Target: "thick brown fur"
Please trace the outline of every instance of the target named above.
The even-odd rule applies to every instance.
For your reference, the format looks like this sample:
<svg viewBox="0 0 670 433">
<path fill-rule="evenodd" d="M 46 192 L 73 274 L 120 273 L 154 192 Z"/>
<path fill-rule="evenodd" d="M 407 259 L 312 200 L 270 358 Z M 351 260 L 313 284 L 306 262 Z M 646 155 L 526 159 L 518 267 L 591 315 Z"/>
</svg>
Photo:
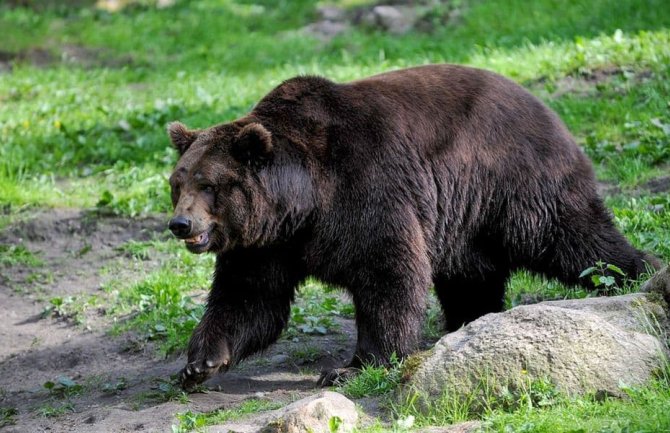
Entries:
<svg viewBox="0 0 670 433">
<path fill-rule="evenodd" d="M 392 72 L 341 85 L 319 77 L 299 77 L 288 80 L 266 95 L 246 118 L 200 131 L 190 131 L 180 124 L 170 125 L 170 136 L 182 155 L 171 179 L 176 216 L 188 219 L 187 246 L 194 252 L 210 251 L 217 254 L 216 272 L 206 312 L 191 340 L 182 382 L 187 388 L 275 342 L 287 322 L 296 287 L 309 275 L 349 291 L 355 304 L 358 341 L 349 369 L 325 372 L 321 383 L 328 384 L 365 362 L 387 363 L 394 352 L 400 359 L 416 349 L 429 287 L 434 286 L 446 316 L 447 330 L 454 330 L 484 314 L 502 310 L 505 282 L 514 270 L 524 268 L 570 284 L 590 285 L 588 280 L 579 280 L 580 272 L 600 260 L 620 267 L 631 279 L 637 277 L 653 259 L 632 247 L 619 233 L 597 193 L 592 166 L 557 116 L 536 98 L 516 84 L 492 72 L 451 65 L 433 65 Z"/>
</svg>

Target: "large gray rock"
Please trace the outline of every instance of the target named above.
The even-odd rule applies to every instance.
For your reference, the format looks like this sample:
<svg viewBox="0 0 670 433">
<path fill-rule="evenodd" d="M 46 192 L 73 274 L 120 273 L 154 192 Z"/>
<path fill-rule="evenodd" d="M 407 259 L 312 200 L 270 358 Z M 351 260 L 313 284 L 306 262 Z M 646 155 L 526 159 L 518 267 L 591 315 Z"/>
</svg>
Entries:
<svg viewBox="0 0 670 433">
<path fill-rule="evenodd" d="M 325 391 L 318 394 L 297 401 L 281 409 L 258 414 L 251 419 L 223 424 L 209 427 L 207 432 L 214 433 L 297 433 L 309 432 L 316 433 L 331 433 L 331 424 L 339 433 L 346 433 L 352 431 L 358 419 L 358 415 L 354 403 L 339 393 Z"/>
<path fill-rule="evenodd" d="M 632 294 L 623 296 L 547 302 L 517 307 L 507 312 L 483 316 L 460 330 L 443 337 L 412 375 L 403 392 L 418 392 L 421 396 L 432 398 L 445 392 L 471 394 L 484 383 L 495 388 L 524 386 L 534 379 L 550 380 L 559 389 L 569 394 L 593 392 L 621 395 L 621 385 L 635 386 L 645 383 L 662 364 L 667 350 L 659 337 L 668 327 L 667 313 L 661 305 L 653 301 L 653 297 L 645 294 Z"/>
</svg>

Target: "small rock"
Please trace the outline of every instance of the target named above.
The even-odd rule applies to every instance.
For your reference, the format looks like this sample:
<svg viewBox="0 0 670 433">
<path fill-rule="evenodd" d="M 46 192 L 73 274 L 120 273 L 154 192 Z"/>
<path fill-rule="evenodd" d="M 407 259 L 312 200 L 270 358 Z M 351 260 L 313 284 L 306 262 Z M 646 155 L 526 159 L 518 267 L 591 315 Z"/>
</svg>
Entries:
<svg viewBox="0 0 670 433">
<path fill-rule="evenodd" d="M 300 433 L 304 432 L 327 433 L 331 431 L 330 427 L 331 419 L 338 419 L 334 422 L 339 426 L 336 431 L 345 433 L 352 431 L 358 418 L 358 414 L 354 403 L 339 393 L 326 391 L 314 396 L 300 400 L 288 406 L 272 421 L 263 429 L 263 433 Z"/>
<path fill-rule="evenodd" d="M 305 432 L 320 433 L 331 433 L 331 424 L 335 423 L 339 426 L 336 431 L 340 433 L 352 432 L 358 419 L 358 413 L 354 403 L 339 393 L 325 391 L 320 393 L 297 401 L 281 409 L 273 411 L 256 414 L 250 419 L 237 421 L 216 426 L 210 426 L 207 431 L 211 433 L 216 432 L 263 433 L 301 433 Z"/>
<path fill-rule="evenodd" d="M 285 354 L 279 354 L 275 355 L 270 358 L 270 362 L 275 365 L 285 364 L 284 363 L 289 360 L 289 356 Z"/>
<path fill-rule="evenodd" d="M 376 24 L 388 32 L 396 34 L 402 34 L 411 30 L 416 19 L 416 15 L 412 8 L 404 7 L 400 7 L 385 5 L 378 5 L 371 10 Z"/>
</svg>

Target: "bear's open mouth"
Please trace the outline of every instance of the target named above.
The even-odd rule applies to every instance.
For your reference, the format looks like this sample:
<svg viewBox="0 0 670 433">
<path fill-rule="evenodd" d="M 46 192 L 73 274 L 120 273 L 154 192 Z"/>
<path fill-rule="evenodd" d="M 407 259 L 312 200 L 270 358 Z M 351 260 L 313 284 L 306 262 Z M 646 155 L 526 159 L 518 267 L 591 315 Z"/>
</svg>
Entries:
<svg viewBox="0 0 670 433">
<path fill-rule="evenodd" d="M 211 228 L 193 237 L 184 239 L 184 242 L 187 248 L 192 252 L 197 252 L 195 253 L 203 252 L 206 250 L 210 241 L 210 234 Z"/>
</svg>

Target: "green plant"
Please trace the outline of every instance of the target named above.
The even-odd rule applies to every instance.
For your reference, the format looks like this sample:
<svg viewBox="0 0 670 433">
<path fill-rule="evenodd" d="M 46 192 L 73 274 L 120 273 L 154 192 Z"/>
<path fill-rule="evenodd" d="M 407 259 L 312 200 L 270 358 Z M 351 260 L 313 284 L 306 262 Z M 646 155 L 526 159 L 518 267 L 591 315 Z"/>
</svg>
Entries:
<svg viewBox="0 0 670 433">
<path fill-rule="evenodd" d="M 73 381 L 71 378 L 64 376 L 59 376 L 55 382 L 51 381 L 48 381 L 43 384 L 43 387 L 48 391 L 50 396 L 58 398 L 64 398 L 68 399 L 73 396 L 79 395 L 83 390 L 82 386 Z"/>
<path fill-rule="evenodd" d="M 153 379 L 154 384 L 152 387 L 151 391 L 136 394 L 132 397 L 137 401 L 138 405 L 148 400 L 154 403 L 161 403 L 175 401 L 181 404 L 189 403 L 189 398 L 187 393 L 183 391 L 177 382 L 175 377 L 171 377 L 170 379 L 156 378 Z"/>
<path fill-rule="evenodd" d="M 120 391 L 127 389 L 128 385 L 125 378 L 119 378 L 118 380 L 104 383 L 101 388 L 103 392 L 112 394 L 116 394 Z"/>
<path fill-rule="evenodd" d="M 622 277 L 626 275 L 618 266 L 611 264 L 607 264 L 599 260 L 595 265 L 584 270 L 579 276 L 579 278 L 584 278 L 590 275 L 590 280 L 596 288 L 601 290 L 607 294 L 617 288 L 617 283 L 613 274 L 617 274 Z"/>
<path fill-rule="evenodd" d="M 49 304 L 45 306 L 42 312 L 42 317 L 53 317 L 71 320 L 76 324 L 82 324 L 84 321 L 84 312 L 88 306 L 93 305 L 97 302 L 97 297 L 92 295 L 84 299 L 73 296 L 59 297 L 54 297 L 49 300 Z"/>
<path fill-rule="evenodd" d="M 328 426 L 329 430 L 331 433 L 335 433 L 339 430 L 342 425 L 343 421 L 341 417 L 337 416 L 333 416 L 329 418 L 328 422 Z"/>
</svg>

